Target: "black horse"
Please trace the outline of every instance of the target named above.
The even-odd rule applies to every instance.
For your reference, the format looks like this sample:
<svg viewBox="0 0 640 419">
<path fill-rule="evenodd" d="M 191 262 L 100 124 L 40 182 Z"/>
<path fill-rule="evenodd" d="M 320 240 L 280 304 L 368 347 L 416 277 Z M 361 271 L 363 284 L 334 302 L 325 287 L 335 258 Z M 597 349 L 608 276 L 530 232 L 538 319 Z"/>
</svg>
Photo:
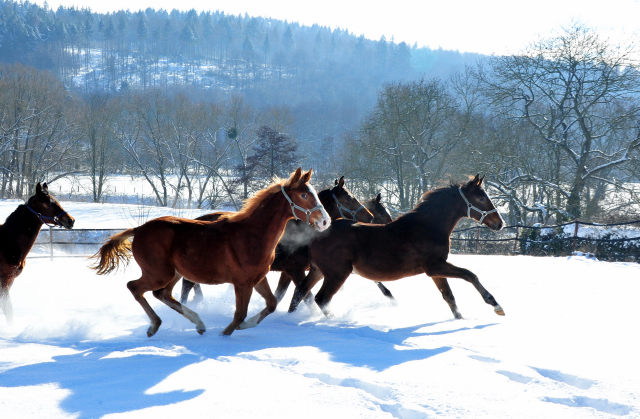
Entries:
<svg viewBox="0 0 640 419">
<path fill-rule="evenodd" d="M 462 318 L 446 278 L 461 278 L 473 284 L 487 304 L 491 305 L 498 315 L 504 315 L 504 311 L 494 298 L 482 285 L 475 274 L 465 269 L 457 267 L 447 261 L 450 249 L 450 235 L 458 221 L 465 216 L 472 218 L 494 230 L 501 230 L 504 222 L 482 187 L 483 179 L 477 176 L 466 184 L 454 185 L 425 193 L 415 208 L 387 225 L 366 225 L 338 219 L 326 231 L 317 235 L 310 245 L 310 252 L 313 262 L 324 276 L 324 283 L 314 299 L 325 314 L 329 315 L 328 304 L 352 272 L 375 281 L 391 281 L 424 273 L 432 278 L 456 318 Z M 314 285 L 313 278 L 307 278 L 296 287 L 289 311 L 293 312 Z"/>
<path fill-rule="evenodd" d="M 9 291 L 16 277 L 20 275 L 25 266 L 27 256 L 33 246 L 43 224 L 49 224 L 71 229 L 76 221 L 67 212 L 63 210 L 56 198 L 49 194 L 47 184 L 37 183 L 36 192 L 25 204 L 19 205 L 15 211 L 9 215 L 4 224 L 0 226 L 0 304 L 8 322 L 12 321 L 13 314 Z"/>
</svg>

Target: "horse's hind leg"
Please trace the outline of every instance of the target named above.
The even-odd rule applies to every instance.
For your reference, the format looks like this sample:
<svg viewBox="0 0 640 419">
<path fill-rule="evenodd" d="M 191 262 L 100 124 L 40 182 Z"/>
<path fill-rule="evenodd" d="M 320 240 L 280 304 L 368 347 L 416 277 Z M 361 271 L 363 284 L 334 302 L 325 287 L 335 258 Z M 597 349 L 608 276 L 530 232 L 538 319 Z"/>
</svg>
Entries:
<svg viewBox="0 0 640 419">
<path fill-rule="evenodd" d="M 174 286 L 180 279 L 182 275 L 176 274 L 173 280 L 163 288 L 153 291 L 153 295 L 162 302 L 182 315 L 196 325 L 196 329 L 199 334 L 203 334 L 206 330 L 205 326 L 198 314 L 186 307 L 175 299 L 171 294 Z"/>
<path fill-rule="evenodd" d="M 236 328 L 244 321 L 247 315 L 248 306 L 253 288 L 247 284 L 234 284 L 235 295 L 236 299 L 236 310 L 232 322 L 223 330 L 222 335 L 231 335 Z"/>
<path fill-rule="evenodd" d="M 6 318 L 7 324 L 13 324 L 13 313 L 11 300 L 9 294 L 9 287 L 0 287 L 0 306 Z"/>
<path fill-rule="evenodd" d="M 194 297 L 192 301 L 195 304 L 199 303 L 203 298 L 203 294 L 201 289 L 200 284 L 195 283 L 183 277 L 182 285 L 180 303 L 184 305 L 187 303 L 189 293 L 193 288 L 194 292 Z"/>
<path fill-rule="evenodd" d="M 475 287 L 482 297 L 485 302 L 493 307 L 496 314 L 504 316 L 505 314 L 502 308 L 495 299 L 482 285 L 475 274 L 466 269 L 457 267 L 445 261 L 432 265 L 426 267 L 425 271 L 430 277 L 436 277 L 461 278 L 471 283 Z"/>
<path fill-rule="evenodd" d="M 259 283 L 254 286 L 254 288 L 265 300 L 266 304 L 266 308 L 259 313 L 248 320 L 243 322 L 238 326 L 238 330 L 241 330 L 249 328 L 256 327 L 265 317 L 274 312 L 277 306 L 278 301 L 271 291 L 266 277 L 264 277 Z"/>
<path fill-rule="evenodd" d="M 145 277 L 141 277 L 140 279 L 128 282 L 127 287 L 149 317 L 151 324 L 147 331 L 148 338 L 149 337 L 153 336 L 159 328 L 162 322 L 159 317 L 151 307 L 145 298 L 143 294 L 151 289 L 149 289 L 143 286 L 147 283 L 142 279 Z"/>
<path fill-rule="evenodd" d="M 446 277 L 433 277 L 432 279 L 437 287 L 440 291 L 444 300 L 447 302 L 453 314 L 456 319 L 461 319 L 463 318 L 458 309 L 453 294 L 449 285 Z"/>
</svg>

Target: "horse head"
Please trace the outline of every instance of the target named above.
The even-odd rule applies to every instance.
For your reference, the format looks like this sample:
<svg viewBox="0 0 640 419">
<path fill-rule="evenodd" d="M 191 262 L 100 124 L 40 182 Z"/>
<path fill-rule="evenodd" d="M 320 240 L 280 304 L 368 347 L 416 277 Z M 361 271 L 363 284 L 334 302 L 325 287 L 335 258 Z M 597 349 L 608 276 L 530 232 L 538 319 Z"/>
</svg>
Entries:
<svg viewBox="0 0 640 419">
<path fill-rule="evenodd" d="M 54 196 L 49 193 L 47 184 L 46 182 L 41 185 L 39 182 L 36 186 L 36 193 L 27 200 L 27 208 L 39 218 L 44 224 L 63 227 L 67 229 L 72 229 L 75 222 L 74 218 L 67 213 L 61 206 L 59 202 Z"/>
<path fill-rule="evenodd" d="M 335 181 L 334 187 L 329 190 L 326 195 L 331 194 L 328 198 L 323 200 L 332 219 L 342 218 L 364 223 L 371 223 L 375 217 L 371 213 L 358 199 L 354 197 L 352 193 L 344 187 L 344 175 L 340 179 Z"/>
<path fill-rule="evenodd" d="M 372 213 L 373 217 L 372 224 L 387 224 L 393 221 L 393 219 L 386 206 L 381 203 L 381 194 L 378 194 L 376 197 L 364 202 L 364 206 Z"/>
<path fill-rule="evenodd" d="M 467 217 L 472 218 L 480 223 L 484 224 L 492 230 L 498 230 L 502 229 L 504 225 L 504 221 L 488 196 L 482 186 L 484 180 L 484 176 L 480 178 L 478 174 L 474 178 L 459 188 L 459 192 L 467 207 Z"/>
<path fill-rule="evenodd" d="M 298 168 L 282 186 L 282 192 L 290 205 L 293 216 L 299 220 L 304 220 L 311 225 L 322 231 L 329 227 L 331 223 L 331 219 L 322 204 L 314 188 L 309 183 L 313 169 L 303 173 L 301 168 Z"/>
</svg>

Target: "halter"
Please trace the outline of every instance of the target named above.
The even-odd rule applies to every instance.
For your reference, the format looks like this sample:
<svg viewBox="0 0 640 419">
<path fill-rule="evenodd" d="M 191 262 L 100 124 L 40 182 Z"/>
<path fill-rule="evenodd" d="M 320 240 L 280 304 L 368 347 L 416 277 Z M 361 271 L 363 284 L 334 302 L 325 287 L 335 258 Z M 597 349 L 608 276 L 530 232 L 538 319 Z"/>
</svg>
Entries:
<svg viewBox="0 0 640 419">
<path fill-rule="evenodd" d="M 27 209 L 29 210 L 37 216 L 42 223 L 49 226 L 52 221 L 52 225 L 54 226 L 65 227 L 59 222 L 60 217 L 67 213 L 66 211 L 62 211 L 58 216 L 53 217 L 45 216 L 40 213 L 39 213 L 34 210 L 27 204 L 26 205 Z"/>
<path fill-rule="evenodd" d="M 281 190 L 283 194 L 289 203 L 294 217 L 297 220 L 302 220 L 295 214 L 295 208 L 303 212 L 307 215 L 307 223 L 310 224 L 310 214 L 317 210 L 321 210 L 325 207 L 321 204 L 311 209 L 306 209 L 301 207 L 294 203 L 284 190 L 284 187 L 281 186 Z"/>
<path fill-rule="evenodd" d="M 460 188 L 459 189 L 460 194 L 467 205 L 468 210 L 467 217 L 472 218 L 471 215 L 471 211 L 472 209 L 478 212 L 482 215 L 478 223 L 481 224 L 486 216 L 494 212 L 497 212 L 497 209 L 495 208 L 489 211 L 483 211 L 476 207 L 471 204 L 467 199 Z"/>
<path fill-rule="evenodd" d="M 357 212 L 365 208 L 366 207 L 362 204 L 359 208 L 354 211 L 351 210 L 343 206 L 338 200 L 334 193 L 332 193 L 332 195 L 337 205 L 338 209 L 339 212 L 342 218 L 347 219 L 349 219 L 344 215 L 343 210 L 347 213 L 352 217 L 352 221 L 356 221 L 356 216 Z"/>
</svg>

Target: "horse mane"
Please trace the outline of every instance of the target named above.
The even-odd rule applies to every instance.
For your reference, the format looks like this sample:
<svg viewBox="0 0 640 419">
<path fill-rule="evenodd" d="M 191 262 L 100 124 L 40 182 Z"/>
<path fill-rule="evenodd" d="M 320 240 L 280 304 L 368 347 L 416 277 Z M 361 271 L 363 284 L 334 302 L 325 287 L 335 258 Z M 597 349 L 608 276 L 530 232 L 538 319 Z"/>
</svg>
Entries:
<svg viewBox="0 0 640 419">
<path fill-rule="evenodd" d="M 245 200 L 243 206 L 239 212 L 222 215 L 218 220 L 227 220 L 233 222 L 241 221 L 249 217 L 268 197 L 280 192 L 282 187 L 289 186 L 289 179 L 283 179 L 275 178 L 273 182 L 267 187 L 259 191 L 253 196 Z"/>
<path fill-rule="evenodd" d="M 21 214 L 23 209 L 25 208 L 25 204 L 20 204 L 6 219 L 4 223 L 5 224 L 0 224 L 0 226 L 5 226 L 5 228 L 9 228 L 10 227 L 18 224 L 19 222 L 19 218 Z"/>
</svg>

